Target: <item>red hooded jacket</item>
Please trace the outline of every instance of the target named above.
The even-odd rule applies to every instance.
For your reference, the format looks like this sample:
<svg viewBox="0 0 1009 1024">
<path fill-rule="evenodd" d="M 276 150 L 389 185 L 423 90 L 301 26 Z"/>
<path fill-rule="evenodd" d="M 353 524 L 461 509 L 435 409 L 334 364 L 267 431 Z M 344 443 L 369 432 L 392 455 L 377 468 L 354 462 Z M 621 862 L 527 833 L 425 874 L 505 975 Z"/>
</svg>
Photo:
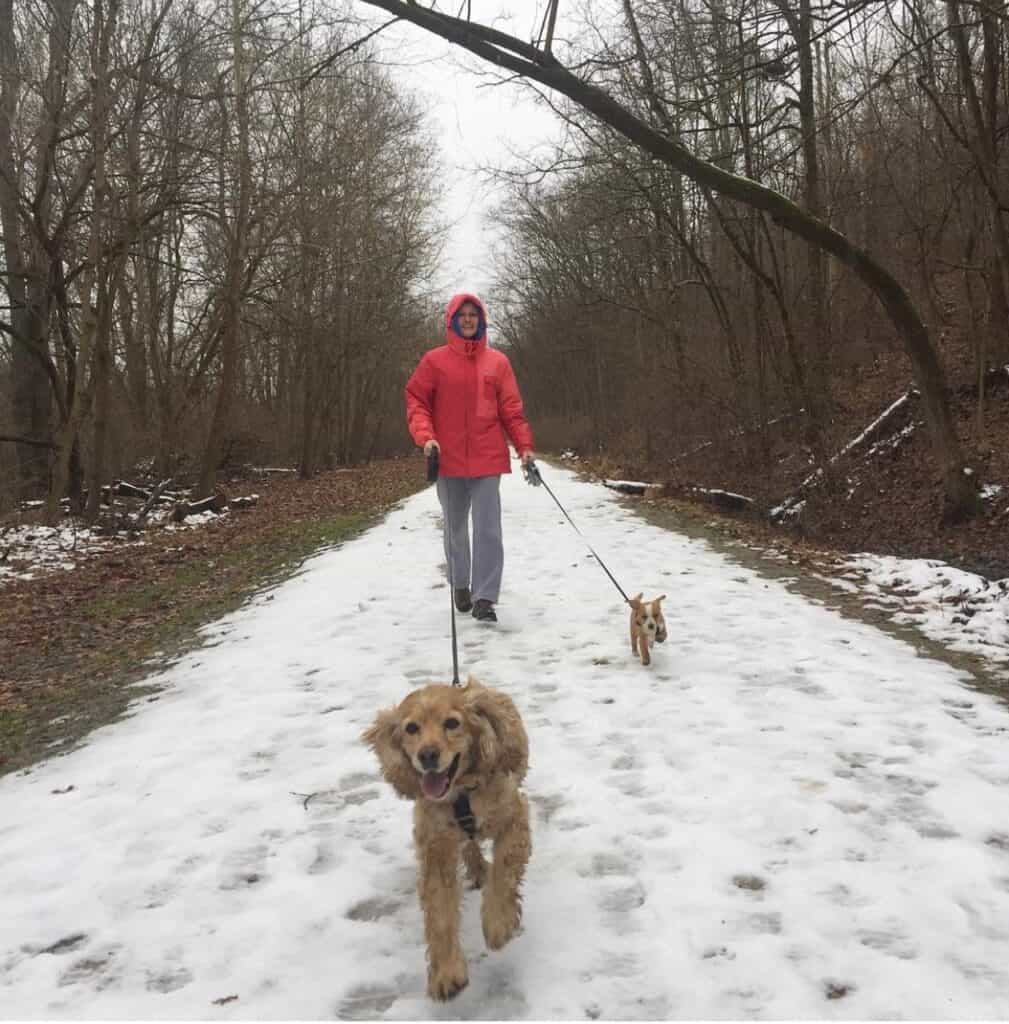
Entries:
<svg viewBox="0 0 1009 1024">
<path fill-rule="evenodd" d="M 405 396 L 408 427 L 415 442 L 422 447 L 428 440 L 437 439 L 440 449 L 440 474 L 449 477 L 478 477 L 511 472 L 506 435 L 520 455 L 534 449 L 532 433 L 524 414 L 522 401 L 512 367 L 505 353 L 488 348 L 486 337 L 486 313 L 480 300 L 471 294 L 461 293 L 452 298 L 445 311 L 446 344 L 425 353 L 406 386 Z M 452 320 L 464 302 L 472 302 L 480 312 L 480 325 L 475 340 L 467 340 L 457 333 Z"/>
</svg>

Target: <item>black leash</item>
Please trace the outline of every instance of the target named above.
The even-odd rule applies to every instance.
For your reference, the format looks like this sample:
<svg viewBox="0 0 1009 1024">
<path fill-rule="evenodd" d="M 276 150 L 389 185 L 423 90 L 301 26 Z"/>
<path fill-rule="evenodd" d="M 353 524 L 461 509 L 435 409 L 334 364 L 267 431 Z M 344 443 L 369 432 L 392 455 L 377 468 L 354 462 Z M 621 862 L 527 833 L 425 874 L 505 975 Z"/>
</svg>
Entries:
<svg viewBox="0 0 1009 1024">
<path fill-rule="evenodd" d="M 522 467 L 527 483 L 533 486 L 543 486 L 572 526 L 583 539 L 592 554 L 614 584 L 626 603 L 631 604 L 629 599 L 613 575 L 571 518 L 550 488 L 543 479 L 538 467 L 533 460 L 528 460 Z"/>
<path fill-rule="evenodd" d="M 453 665 L 453 674 L 452 685 L 456 687 L 461 686 L 458 673 L 458 657 L 454 578 L 452 564 L 452 535 L 449 514 L 449 497 L 446 493 L 446 501 L 444 511 L 448 536 L 448 567 Z M 468 793 L 462 792 L 452 804 L 453 814 L 457 824 L 466 834 L 470 840 L 475 840 L 477 832 L 477 821 L 470 804 Z M 434 447 L 428 456 L 427 465 L 427 481 L 437 484 L 439 473 L 439 449 Z"/>
<path fill-rule="evenodd" d="M 455 593 L 452 562 L 452 536 L 451 523 L 449 517 L 449 497 L 446 493 L 446 500 L 444 510 L 448 540 L 448 550 L 447 554 L 451 619 L 451 628 L 453 671 L 452 685 L 457 687 L 461 685 L 458 672 L 458 654 L 455 607 Z M 427 456 L 427 481 L 437 484 L 439 476 L 439 449 L 435 446 Z"/>
</svg>

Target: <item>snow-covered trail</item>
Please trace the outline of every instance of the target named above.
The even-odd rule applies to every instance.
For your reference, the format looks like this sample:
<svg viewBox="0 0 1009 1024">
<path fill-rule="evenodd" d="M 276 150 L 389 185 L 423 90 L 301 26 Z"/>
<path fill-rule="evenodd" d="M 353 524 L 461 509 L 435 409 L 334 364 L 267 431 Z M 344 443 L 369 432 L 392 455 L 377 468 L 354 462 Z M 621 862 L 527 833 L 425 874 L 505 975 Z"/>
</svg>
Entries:
<svg viewBox="0 0 1009 1024">
<path fill-rule="evenodd" d="M 506 572 L 498 627 L 459 617 L 461 670 L 513 695 L 530 732 L 534 851 L 527 877 L 524 932 L 499 954 L 484 953 L 477 894 L 468 894 L 463 923 L 471 986 L 445 1007 L 427 1002 L 408 804 L 394 798 L 358 737 L 377 711 L 426 681 L 451 678 L 448 595 L 442 576 L 437 501 L 429 488 L 354 542 L 311 559 L 294 578 L 206 630 L 207 644 L 155 679 L 167 689 L 72 754 L 0 782 L 0 1016 L 7 1018 L 1005 1018 L 1009 1011 L 1009 714 L 994 698 L 973 692 L 949 666 L 927 660 L 894 638 L 803 599 L 693 541 L 642 522 L 600 487 L 545 466 L 552 488 L 629 593 L 665 594 L 670 637 L 647 670 L 632 660 L 620 597 L 542 489 L 528 488 L 517 474 L 504 481 Z"/>
</svg>

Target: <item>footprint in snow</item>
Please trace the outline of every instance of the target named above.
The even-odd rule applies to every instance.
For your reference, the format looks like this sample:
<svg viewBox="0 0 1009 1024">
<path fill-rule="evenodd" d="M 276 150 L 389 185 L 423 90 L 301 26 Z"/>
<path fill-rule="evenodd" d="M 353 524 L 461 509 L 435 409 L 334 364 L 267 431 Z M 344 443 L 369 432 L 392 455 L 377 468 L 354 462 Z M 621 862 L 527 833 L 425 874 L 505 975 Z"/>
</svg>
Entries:
<svg viewBox="0 0 1009 1024">
<path fill-rule="evenodd" d="M 239 890 L 261 884 L 265 879 L 265 864 L 268 851 L 266 844 L 258 844 L 248 848 L 235 851 L 227 857 L 225 863 L 227 870 L 218 887 L 223 890 Z"/>
<path fill-rule="evenodd" d="M 117 982 L 120 974 L 115 958 L 118 947 L 113 946 L 93 951 L 87 956 L 76 961 L 61 975 L 58 983 L 60 987 L 87 984 L 99 993 Z"/>
<path fill-rule="evenodd" d="M 624 795 L 633 798 L 642 797 L 646 795 L 648 791 L 642 774 L 638 772 L 629 772 L 614 779 L 608 779 L 607 784 L 616 789 Z"/>
<path fill-rule="evenodd" d="M 351 989 L 336 1009 L 336 1017 L 341 1020 L 372 1020 L 384 1013 L 394 1004 L 401 994 L 398 990 L 386 985 L 372 985 L 364 984 Z"/>
<path fill-rule="evenodd" d="M 272 769 L 271 763 L 276 757 L 276 750 L 262 750 L 253 752 L 249 756 L 248 766 L 238 771 L 238 778 L 242 781 L 249 781 L 269 774 Z"/>
<path fill-rule="evenodd" d="M 464 1011 L 463 1015 L 466 1019 L 481 1020 L 519 1019 L 526 1016 L 528 1007 L 527 1000 L 520 987 L 519 979 L 513 966 L 492 960 L 487 960 L 471 975 L 469 989 L 461 995 Z"/>
<path fill-rule="evenodd" d="M 420 668 L 406 671 L 403 674 L 412 684 L 421 685 L 437 680 L 441 674 L 438 670 L 430 668 Z"/>
<path fill-rule="evenodd" d="M 611 952 L 607 953 L 603 952 L 597 959 L 592 969 L 582 972 L 579 977 L 580 981 L 587 984 L 599 978 L 619 978 L 624 979 L 633 977 L 641 972 L 641 967 L 637 957 L 633 954 Z"/>
<path fill-rule="evenodd" d="M 319 875 L 327 873 L 343 863 L 343 858 L 336 850 L 331 839 L 323 838 L 317 844 L 314 858 L 306 870 L 309 875 Z"/>
<path fill-rule="evenodd" d="M 185 967 L 156 973 L 148 972 L 148 978 L 145 986 L 148 991 L 166 993 L 176 991 L 191 983 L 193 974 Z"/>
<path fill-rule="evenodd" d="M 760 934 L 780 934 L 782 930 L 782 915 L 778 912 L 768 912 L 766 913 L 757 913 L 749 915 L 747 919 L 747 925 L 751 931 Z"/>
<path fill-rule="evenodd" d="M 564 796 L 560 794 L 547 794 L 537 793 L 530 796 L 532 803 L 536 810 L 537 823 L 545 825 L 549 824 L 555 813 L 567 804 Z"/>
<path fill-rule="evenodd" d="M 587 865 L 582 865 L 576 869 L 578 874 L 583 877 L 590 877 L 599 878 L 611 876 L 625 876 L 631 874 L 631 868 L 627 860 L 615 853 L 596 853 Z"/>
<path fill-rule="evenodd" d="M 557 820 L 555 827 L 560 831 L 565 832 L 575 831 L 589 827 L 588 822 L 575 818 L 566 818 Z"/>
<path fill-rule="evenodd" d="M 701 958 L 705 960 L 720 961 L 731 961 L 736 959 L 736 954 L 725 945 L 708 947 L 701 953 Z"/>
<path fill-rule="evenodd" d="M 21 947 L 23 952 L 33 957 L 41 954 L 62 955 L 75 951 L 88 941 L 89 937 L 86 932 L 74 932 L 60 938 L 47 946 L 40 946 L 33 944 L 26 944 Z"/>
<path fill-rule="evenodd" d="M 859 930 L 856 934 L 860 943 L 868 948 L 875 950 L 898 959 L 908 960 L 915 959 L 919 951 L 895 923 L 890 928 L 868 929 Z"/>
<path fill-rule="evenodd" d="M 634 913 L 646 904 L 647 894 L 642 883 L 635 878 L 629 885 L 615 879 L 604 885 L 597 902 L 602 914 L 602 920 L 605 926 L 618 936 L 625 936 L 632 933 L 640 932 L 643 926 L 641 918 Z"/>
<path fill-rule="evenodd" d="M 374 922 L 393 915 L 403 906 L 402 901 L 388 897 L 374 896 L 358 902 L 349 909 L 345 916 L 350 920 L 366 922 Z"/>
</svg>

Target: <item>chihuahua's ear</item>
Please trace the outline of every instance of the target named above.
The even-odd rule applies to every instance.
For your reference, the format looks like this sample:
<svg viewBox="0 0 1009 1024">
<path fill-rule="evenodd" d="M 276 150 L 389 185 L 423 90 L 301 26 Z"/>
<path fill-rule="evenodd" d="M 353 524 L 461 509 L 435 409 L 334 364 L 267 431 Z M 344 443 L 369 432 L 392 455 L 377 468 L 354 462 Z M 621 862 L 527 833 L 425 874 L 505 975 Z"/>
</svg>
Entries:
<svg viewBox="0 0 1009 1024">
<path fill-rule="evenodd" d="M 490 773 L 497 772 L 516 775 L 520 782 L 528 770 L 528 740 L 521 718 L 515 705 L 509 697 L 495 690 L 488 689 L 470 678 L 466 692 L 466 710 L 467 718 L 477 737 L 479 770 Z"/>
<path fill-rule="evenodd" d="M 384 778 L 400 795 L 409 799 L 418 799 L 421 794 L 417 774 L 401 746 L 399 729 L 400 715 L 397 708 L 391 708 L 379 712 L 373 725 L 362 734 L 362 739 L 377 755 Z"/>
<path fill-rule="evenodd" d="M 637 608 L 641 605 L 643 596 L 643 592 L 640 592 L 636 597 L 629 599 L 629 604 L 633 607 Z"/>
<path fill-rule="evenodd" d="M 664 594 L 659 597 L 655 598 L 653 602 L 651 603 L 657 604 L 666 599 L 667 595 Z"/>
</svg>

